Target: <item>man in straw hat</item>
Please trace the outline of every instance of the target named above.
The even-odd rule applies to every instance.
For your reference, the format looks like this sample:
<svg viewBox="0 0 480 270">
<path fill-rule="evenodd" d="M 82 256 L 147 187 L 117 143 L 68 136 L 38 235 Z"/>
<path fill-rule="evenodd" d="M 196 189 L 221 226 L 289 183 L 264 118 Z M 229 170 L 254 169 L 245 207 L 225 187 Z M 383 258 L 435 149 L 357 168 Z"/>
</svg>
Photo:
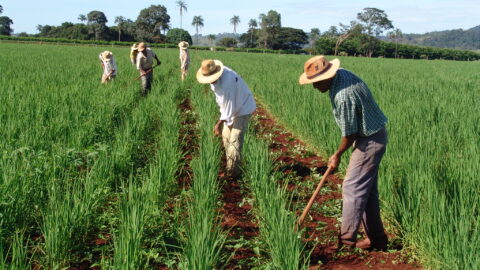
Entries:
<svg viewBox="0 0 480 270">
<path fill-rule="evenodd" d="M 183 80 L 185 79 L 188 72 L 189 65 L 190 61 L 190 58 L 188 50 L 189 43 L 185 41 L 181 41 L 178 45 L 180 50 L 180 54 L 179 56 L 181 64 L 180 66 L 181 70 L 181 79 Z"/>
<path fill-rule="evenodd" d="M 343 184 L 343 203 L 341 232 L 339 238 L 339 247 L 344 246 L 368 249 L 386 249 L 388 240 L 386 236 L 380 214 L 378 187 L 378 171 L 381 160 L 386 149 L 387 139 L 387 132 L 385 127 L 387 119 L 375 101 L 367 85 L 358 77 L 350 71 L 340 68 L 340 62 L 337 58 L 330 62 L 323 56 L 315 56 L 304 63 L 304 71 L 299 80 L 300 84 L 311 84 L 322 93 L 329 91 L 330 100 L 332 105 L 334 118 L 341 131 L 341 138 L 338 149 L 329 159 L 328 166 L 335 170 L 338 166 L 343 153 L 353 145 L 353 150 Z M 357 242 L 356 236 L 362 222 L 366 235 L 365 239 Z"/>
<path fill-rule="evenodd" d="M 111 51 L 105 51 L 99 54 L 99 59 L 100 59 L 103 71 L 102 77 L 101 79 L 101 83 L 104 84 L 111 80 L 112 80 L 116 77 L 117 67 L 115 60 Z"/>
<path fill-rule="evenodd" d="M 214 127 L 214 135 L 218 136 L 222 133 L 222 140 L 225 148 L 227 161 L 226 170 L 227 177 L 236 178 L 240 176 L 240 169 L 241 153 L 244 135 L 248 127 L 249 119 L 256 108 L 256 104 L 252 94 L 245 82 L 236 72 L 225 66 L 218 60 L 203 60 L 201 66 L 196 75 L 198 82 L 204 84 L 210 84 L 211 88 L 216 96 L 216 101 L 220 109 L 220 117 Z"/>
<path fill-rule="evenodd" d="M 147 46 L 144 42 L 140 42 L 137 47 L 139 52 L 136 59 L 137 69 L 140 71 L 141 75 L 142 89 L 142 93 L 141 91 L 142 96 L 146 96 L 151 89 L 151 84 L 153 77 L 153 60 L 155 59 L 158 65 L 162 64 L 161 63 L 156 54 L 149 48 Z"/>
</svg>

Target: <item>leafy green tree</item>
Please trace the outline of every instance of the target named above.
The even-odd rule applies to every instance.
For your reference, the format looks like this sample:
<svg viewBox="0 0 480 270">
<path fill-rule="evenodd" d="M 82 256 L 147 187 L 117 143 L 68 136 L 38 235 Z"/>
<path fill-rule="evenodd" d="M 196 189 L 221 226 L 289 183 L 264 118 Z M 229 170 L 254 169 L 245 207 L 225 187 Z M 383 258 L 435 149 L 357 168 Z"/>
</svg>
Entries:
<svg viewBox="0 0 480 270">
<path fill-rule="evenodd" d="M 104 13 L 100 11 L 94 11 L 96 10 L 89 12 L 87 15 L 88 24 L 90 28 L 90 30 L 94 33 L 95 37 L 95 40 L 99 40 L 103 38 L 106 34 L 107 30 L 106 24 L 108 21 Z"/>
<path fill-rule="evenodd" d="M 196 42 L 198 46 L 198 36 L 199 28 L 203 27 L 204 25 L 204 21 L 202 17 L 203 16 L 195 16 L 193 17 L 192 26 L 195 26 L 196 30 L 196 33 L 197 40 Z"/>
<path fill-rule="evenodd" d="M 301 49 L 304 45 L 308 43 L 308 36 L 303 30 L 287 27 L 282 27 L 278 33 L 278 37 L 275 41 L 272 47 L 273 49 L 292 50 L 297 50 Z"/>
<path fill-rule="evenodd" d="M 349 25 L 345 25 L 341 23 L 340 22 L 340 27 L 341 29 L 338 36 L 335 47 L 334 55 L 337 56 L 341 45 L 344 41 L 353 36 L 361 34 L 363 27 L 355 21 L 351 21 Z"/>
<path fill-rule="evenodd" d="M 170 30 L 169 30 L 166 36 L 167 42 L 173 44 L 177 44 L 181 41 L 186 41 L 190 43 L 188 44 L 192 44 L 192 39 L 190 34 L 186 31 L 182 29 L 178 28 L 174 28 Z"/>
<path fill-rule="evenodd" d="M 1 16 L 0 19 L 0 35 L 6 35 L 10 36 L 13 32 L 13 30 L 10 26 L 14 23 L 13 22 L 9 17 L 5 16 Z"/>
<path fill-rule="evenodd" d="M 315 43 L 315 49 L 317 53 L 327 55 L 331 55 L 335 52 L 334 51 L 336 40 L 336 38 L 323 34 Z"/>
<path fill-rule="evenodd" d="M 237 41 L 236 39 L 229 37 L 225 37 L 227 38 L 223 38 L 217 42 L 217 45 L 230 48 L 235 47 L 236 47 Z"/>
<path fill-rule="evenodd" d="M 371 57 L 377 47 L 378 43 L 377 37 L 385 31 L 393 28 L 392 21 L 388 19 L 387 14 L 382 10 L 375 8 L 364 8 L 363 11 L 357 14 L 357 18 L 362 25 L 364 33 L 368 35 L 364 41 L 365 43 L 364 47 L 367 56 Z"/>
<path fill-rule="evenodd" d="M 176 1 L 177 6 L 179 7 L 180 13 L 180 28 L 183 29 L 182 27 L 182 23 L 183 11 L 187 12 L 187 5 L 185 1 L 184 1 L 178 0 L 180 1 Z"/>
<path fill-rule="evenodd" d="M 77 19 L 82 23 L 85 23 L 87 21 L 87 17 L 83 14 L 80 14 Z"/>
<path fill-rule="evenodd" d="M 236 35 L 236 28 L 239 23 L 240 25 L 240 17 L 238 15 L 234 15 L 230 20 L 230 24 L 232 24 L 234 28 L 233 29 L 233 30 Z"/>
<path fill-rule="evenodd" d="M 0 4 L 0 14 L 4 13 L 3 12 L 3 8 Z"/>
<path fill-rule="evenodd" d="M 152 5 L 149 7 L 141 10 L 135 22 L 136 27 L 135 34 L 135 38 L 138 40 L 142 40 L 152 42 L 154 39 L 155 34 L 159 31 L 159 37 L 161 30 L 169 29 L 170 16 L 167 14 L 167 10 L 165 6 L 161 5 Z"/>
<path fill-rule="evenodd" d="M 271 9 L 267 14 L 263 14 L 263 13 L 259 15 L 259 20 L 261 29 L 259 35 L 259 42 L 263 43 L 265 48 L 271 48 L 276 39 L 281 27 L 281 15 L 277 12 Z"/>
</svg>

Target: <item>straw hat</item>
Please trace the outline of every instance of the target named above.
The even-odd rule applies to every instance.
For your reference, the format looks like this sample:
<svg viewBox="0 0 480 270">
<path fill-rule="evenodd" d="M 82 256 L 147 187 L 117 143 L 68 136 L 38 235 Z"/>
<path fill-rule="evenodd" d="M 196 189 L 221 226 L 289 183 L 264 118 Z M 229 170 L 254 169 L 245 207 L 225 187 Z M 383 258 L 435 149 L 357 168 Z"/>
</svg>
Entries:
<svg viewBox="0 0 480 270">
<path fill-rule="evenodd" d="M 104 61 L 107 61 L 111 59 L 112 57 L 112 52 L 108 51 L 105 51 L 101 53 L 101 56 Z"/>
<path fill-rule="evenodd" d="M 212 83 L 218 80 L 221 76 L 224 70 L 224 67 L 222 62 L 218 60 L 203 60 L 201 64 L 201 68 L 197 71 L 196 77 L 199 83 L 206 84 Z"/>
<path fill-rule="evenodd" d="M 189 47 L 189 43 L 185 41 L 180 41 L 182 42 L 178 43 L 178 47 L 181 49 L 187 49 Z"/>
<path fill-rule="evenodd" d="M 147 47 L 146 43 L 142 42 L 140 42 L 137 47 L 140 52 L 144 51 Z"/>
<path fill-rule="evenodd" d="M 300 84 L 306 84 L 313 83 L 324 80 L 329 79 L 335 76 L 337 71 L 340 66 L 340 60 L 337 58 L 329 62 L 323 55 L 319 55 L 321 56 L 316 56 L 311 58 L 305 62 L 304 67 L 304 73 L 300 76 L 299 81 Z"/>
</svg>

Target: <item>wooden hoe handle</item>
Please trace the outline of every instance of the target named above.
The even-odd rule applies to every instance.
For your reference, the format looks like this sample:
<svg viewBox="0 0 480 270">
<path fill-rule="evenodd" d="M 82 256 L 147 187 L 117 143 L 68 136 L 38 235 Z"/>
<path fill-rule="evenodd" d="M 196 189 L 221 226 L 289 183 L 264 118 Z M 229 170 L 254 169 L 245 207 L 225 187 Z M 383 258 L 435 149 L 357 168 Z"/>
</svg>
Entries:
<svg viewBox="0 0 480 270">
<path fill-rule="evenodd" d="M 327 171 L 326 171 L 317 187 L 315 191 L 311 197 L 309 201 L 302 214 L 297 223 L 297 228 L 299 228 L 303 223 L 306 216 L 308 212 L 312 206 L 314 202 L 314 201 L 318 194 L 326 179 L 331 172 L 332 171 L 330 167 L 328 167 Z"/>
</svg>

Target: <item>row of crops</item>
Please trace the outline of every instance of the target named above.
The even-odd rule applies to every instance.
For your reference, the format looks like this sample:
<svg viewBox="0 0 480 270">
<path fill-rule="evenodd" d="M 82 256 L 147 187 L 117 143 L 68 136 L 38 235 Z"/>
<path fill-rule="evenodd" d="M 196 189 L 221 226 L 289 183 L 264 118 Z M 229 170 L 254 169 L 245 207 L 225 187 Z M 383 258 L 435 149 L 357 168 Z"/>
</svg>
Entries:
<svg viewBox="0 0 480 270">
<path fill-rule="evenodd" d="M 138 75 L 128 60 L 128 48 L 110 48 L 116 57 L 119 68 L 118 78 L 113 84 L 99 85 L 101 70 L 97 57 L 102 48 L 68 47 L 63 46 L 0 44 L 0 117 L 1 121 L 0 238 L 0 269 L 24 269 L 41 266 L 46 269 L 61 269 L 86 261 L 103 269 L 146 269 L 164 265 L 174 269 L 211 269 L 228 261 L 224 246 L 228 234 L 220 225 L 220 184 L 217 180 L 222 152 L 219 141 L 213 138 L 211 129 L 217 116 L 217 109 L 209 89 L 196 83 L 193 76 L 201 58 L 218 58 L 243 76 L 255 94 L 280 121 L 326 157 L 335 150 L 340 136 L 332 116 L 328 97 L 307 86 L 302 87 L 297 84 L 306 56 L 230 54 L 192 51 L 192 72 L 183 84 L 179 79 L 177 50 L 156 50 L 163 64 L 156 72 L 153 92 L 146 98 L 140 98 L 137 84 L 128 84 Z M 480 262 L 474 255 L 480 252 L 478 180 L 480 140 L 479 115 L 475 105 L 479 95 L 479 63 L 341 58 L 342 66 L 352 70 L 366 81 L 389 120 L 389 146 L 381 168 L 380 186 L 384 213 L 390 224 L 398 228 L 403 240 L 421 259 L 425 266 L 440 269 L 474 269 Z M 260 268 L 295 269 L 307 267 L 308 254 L 293 227 L 296 219 L 290 209 L 288 192 L 271 175 L 272 162 L 266 145 L 250 132 L 244 149 L 245 169 L 244 187 L 254 199 L 254 212 L 259 223 L 262 246 Z M 190 98 L 195 112 L 198 141 L 192 162 L 192 185 L 186 188 L 176 183 L 183 153 L 179 105 L 183 98 Z M 343 159 L 343 173 L 348 158 Z"/>
<path fill-rule="evenodd" d="M 177 55 L 172 51 L 160 56 L 164 65 L 156 73 L 157 79 L 153 92 L 146 98 L 139 97 L 139 85 L 128 86 L 136 71 L 129 66 L 127 49 L 114 50 L 120 69 L 118 78 L 113 84 L 99 85 L 100 66 L 97 59 L 98 49 L 55 46 L 13 45 L 2 45 L 1 63 L 2 105 L 0 113 L 3 125 L 0 194 L 0 269 L 28 269 L 33 268 L 62 269 L 86 263 L 104 269 L 148 269 L 163 265 L 175 269 L 211 269 L 225 264 L 229 257 L 224 248 L 227 232 L 220 226 L 219 201 L 221 183 L 217 181 L 221 154 L 220 141 L 212 136 L 211 129 L 219 111 L 209 90 L 195 83 L 192 77 L 182 84 L 177 76 Z M 297 233 L 292 230 L 296 217 L 287 209 L 288 197 L 282 187 L 278 187 L 271 177 L 271 161 L 265 144 L 249 136 L 250 146 L 246 149 L 247 171 L 251 189 L 257 202 L 254 207 L 261 223 L 263 243 L 261 265 L 284 269 L 297 269 L 306 263 L 302 245 Z M 191 98 L 195 113 L 198 142 L 191 165 L 193 181 L 190 187 L 179 186 L 177 179 L 183 153 L 184 134 L 180 134 L 182 119 L 179 105 L 183 98 Z M 15 47 L 21 47 L 26 52 L 13 59 L 7 53 Z M 200 58 L 192 60 L 197 65 Z"/>
</svg>

